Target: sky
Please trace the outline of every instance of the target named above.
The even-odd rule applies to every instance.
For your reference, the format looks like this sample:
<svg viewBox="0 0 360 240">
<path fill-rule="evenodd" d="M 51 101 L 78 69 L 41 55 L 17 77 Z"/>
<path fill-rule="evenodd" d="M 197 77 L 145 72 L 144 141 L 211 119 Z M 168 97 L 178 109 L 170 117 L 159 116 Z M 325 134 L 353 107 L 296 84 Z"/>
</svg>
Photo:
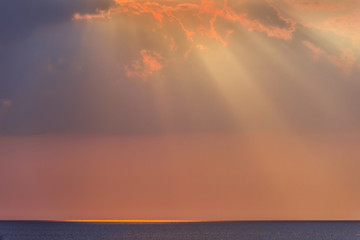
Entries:
<svg viewBox="0 0 360 240">
<path fill-rule="evenodd" d="M 163 0 L 11 0 L 0 0 L 0 219 L 70 220 L 79 219 L 262 220 L 360 219 L 360 147 L 360 81 L 360 2 L 356 0 Z"/>
</svg>

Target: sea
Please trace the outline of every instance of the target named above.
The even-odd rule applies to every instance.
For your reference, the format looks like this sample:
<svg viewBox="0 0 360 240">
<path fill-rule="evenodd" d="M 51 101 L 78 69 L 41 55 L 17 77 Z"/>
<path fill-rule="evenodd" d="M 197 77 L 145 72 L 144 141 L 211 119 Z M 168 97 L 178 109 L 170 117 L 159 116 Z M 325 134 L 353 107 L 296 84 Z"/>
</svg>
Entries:
<svg viewBox="0 0 360 240">
<path fill-rule="evenodd" d="M 323 221 L 309 222 L 305 221 L 299 222 L 294 222 L 288 221 L 284 222 L 278 221 L 274 222 L 270 221 L 264 222 L 192 222 L 162 223 L 99 223 L 93 222 L 89 223 L 79 222 L 50 222 L 28 221 L 0 221 L 0 240 L 360 240 L 360 221 L 343 221 L 321 222 Z"/>
</svg>

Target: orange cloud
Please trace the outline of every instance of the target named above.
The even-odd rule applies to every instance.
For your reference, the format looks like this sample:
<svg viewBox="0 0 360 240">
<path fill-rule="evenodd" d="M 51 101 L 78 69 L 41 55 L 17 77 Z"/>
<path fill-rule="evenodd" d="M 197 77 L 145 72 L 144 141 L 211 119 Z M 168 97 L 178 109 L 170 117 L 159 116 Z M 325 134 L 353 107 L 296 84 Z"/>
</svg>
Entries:
<svg viewBox="0 0 360 240">
<path fill-rule="evenodd" d="M 313 60 L 319 60 L 320 58 L 330 63 L 340 69 L 345 74 L 350 74 L 353 68 L 356 67 L 357 55 L 357 47 L 360 42 L 360 2 L 351 0 L 339 1 L 315 1 L 293 0 L 285 0 L 288 2 L 292 3 L 294 7 L 303 10 L 312 10 L 319 16 L 321 20 L 304 22 L 304 26 L 320 33 L 328 38 L 332 45 L 336 47 L 340 53 L 336 55 L 330 54 L 323 49 L 307 41 L 303 41 L 303 43 L 313 54 Z"/>
<path fill-rule="evenodd" d="M 102 10 L 97 10 L 97 13 L 95 14 L 81 14 L 77 13 L 73 16 L 73 20 L 85 20 L 90 21 L 96 19 L 110 19 L 111 11 L 111 10 L 106 11 Z"/>
<path fill-rule="evenodd" d="M 319 30 L 325 33 L 333 33 L 352 42 L 354 46 L 360 41 L 360 11 L 356 8 L 360 5 L 359 1 L 349 0 L 340 1 L 330 0 L 311 1 L 307 0 L 267 0 L 260 3 L 259 11 L 251 12 L 247 7 L 255 3 L 248 0 L 237 1 L 233 0 L 224 0 L 220 1 L 212 0 L 173 0 L 115 0 L 115 5 L 107 12 L 103 11 L 93 15 L 75 15 L 74 20 L 89 20 L 101 18 L 109 18 L 113 14 L 118 14 L 126 16 L 150 16 L 156 21 L 155 30 L 171 27 L 183 32 L 185 41 L 188 45 L 184 48 L 183 40 L 169 30 L 164 38 L 169 46 L 168 50 L 172 52 L 179 51 L 185 51 L 182 53 L 186 59 L 194 48 L 204 49 L 207 43 L 203 39 L 213 40 L 227 47 L 229 38 L 236 29 L 240 27 L 249 31 L 262 33 L 268 37 L 287 41 L 291 41 L 298 25 L 308 28 Z M 322 58 L 336 66 L 346 73 L 350 72 L 356 60 L 353 50 L 343 44 L 339 49 L 347 49 L 337 56 L 329 55 L 320 48 L 307 41 L 303 41 L 304 45 L 312 51 L 314 61 Z M 125 68 L 127 77 L 136 77 L 145 80 L 155 71 L 160 70 L 163 66 L 159 63 L 158 58 L 149 51 L 141 51 L 142 59 Z M 306 18 L 293 18 L 286 16 L 283 12 L 285 8 L 279 8 L 279 2 L 288 3 L 288 7 L 303 10 L 325 11 L 332 12 L 316 22 L 307 22 Z M 154 64 L 146 63 L 144 56 L 152 57 Z M 326 19 L 326 16 L 333 17 Z"/>
<path fill-rule="evenodd" d="M 314 61 L 318 60 L 323 53 L 324 53 L 323 50 L 317 47 L 313 44 L 307 41 L 303 41 L 302 43 L 313 53 L 313 57 L 312 57 Z"/>
<path fill-rule="evenodd" d="M 307 17 L 304 17 L 300 23 L 304 26 L 313 29 L 322 31 L 324 33 L 331 33 L 336 35 L 346 40 L 350 40 L 355 47 L 360 41 L 360 1 L 354 0 L 346 0 L 342 1 L 326 0 L 313 1 L 303 0 L 283 0 L 285 1 L 295 8 L 301 10 L 311 10 L 318 20 L 307 20 Z M 305 16 L 304 11 L 300 11 L 300 16 Z M 305 14 L 310 14 L 309 11 Z"/>
<path fill-rule="evenodd" d="M 155 72 L 160 71 L 163 67 L 163 65 L 159 62 L 162 58 L 162 56 L 158 53 L 154 51 L 148 50 L 141 50 L 140 55 L 141 53 L 141 59 L 136 61 L 130 66 L 125 66 L 125 72 L 127 77 L 130 78 L 138 78 L 144 80 L 142 81 L 147 81 L 150 76 Z"/>
<path fill-rule="evenodd" d="M 346 49 L 342 51 L 342 53 L 338 56 L 327 56 L 328 61 L 329 61 L 334 65 L 341 69 L 343 73 L 348 74 L 350 74 L 356 62 L 356 58 L 353 52 L 349 49 Z"/>
<path fill-rule="evenodd" d="M 331 55 L 326 52 L 322 49 L 307 41 L 303 41 L 303 43 L 313 54 L 313 60 L 319 60 L 321 57 L 340 69 L 345 74 L 349 74 L 355 65 L 356 61 L 356 58 L 353 52 L 349 49 L 344 49 L 342 50 L 340 55 Z"/>
<path fill-rule="evenodd" d="M 359 2 L 355 0 L 335 1 L 323 0 L 318 1 L 300 0 L 286 0 L 286 2 L 292 4 L 292 6 L 299 9 L 308 10 L 343 10 L 353 8 L 359 6 L 360 4 Z"/>
<path fill-rule="evenodd" d="M 360 11 L 359 9 L 347 14 L 328 19 L 325 21 L 317 25 L 315 25 L 315 28 L 317 28 L 323 31 L 328 31 L 346 39 L 349 39 L 355 45 L 359 44 L 360 38 Z"/>
<path fill-rule="evenodd" d="M 176 51 L 178 49 L 178 45 L 176 43 L 174 38 L 172 37 L 167 36 L 169 35 L 164 35 L 164 39 L 169 41 L 170 43 L 169 42 L 169 47 L 170 51 Z"/>
<path fill-rule="evenodd" d="M 276 38 L 283 40 L 291 40 L 293 32 L 296 30 L 296 22 L 281 15 L 280 11 L 269 2 L 264 2 L 271 14 L 275 11 L 275 15 L 282 24 L 276 25 L 261 21 L 252 16 L 237 8 L 235 9 L 234 2 L 230 3 L 228 0 L 218 1 L 212 0 L 186 1 L 174 1 L 154 0 L 150 1 L 138 0 L 115 0 L 115 5 L 108 11 L 99 11 L 95 14 L 84 14 L 86 15 L 75 14 L 73 20 L 84 20 L 103 19 L 110 18 L 112 14 L 118 14 L 128 16 L 142 16 L 146 15 L 151 16 L 159 23 L 154 26 L 156 29 L 168 27 L 169 25 L 182 31 L 188 44 L 186 51 L 185 49 L 178 46 L 184 46 L 177 36 L 172 35 L 170 30 L 165 38 L 168 42 L 170 51 L 185 51 L 183 55 L 186 59 L 194 48 L 205 49 L 206 43 L 203 42 L 204 38 L 215 40 L 224 46 L 228 46 L 228 38 L 234 31 L 237 25 L 246 29 L 250 32 L 254 31 L 264 33 L 269 37 Z M 160 57 L 158 53 L 147 50 L 141 50 L 141 59 L 124 68 L 127 77 L 132 78 L 139 78 L 145 81 L 155 72 L 163 68 L 159 61 Z M 230 23 L 228 27 L 224 29 L 218 29 L 217 24 L 219 21 Z"/>
<path fill-rule="evenodd" d="M 206 50 L 209 48 L 201 44 L 198 44 L 196 47 L 201 50 Z"/>
<path fill-rule="evenodd" d="M 275 11 L 278 17 L 286 26 L 267 25 L 256 19 L 252 18 L 244 12 L 235 11 L 233 7 L 229 4 L 228 0 L 221 1 L 209 0 L 202 0 L 198 3 L 180 3 L 177 1 L 142 1 L 120 0 L 115 0 L 117 6 L 111 10 L 114 13 L 119 13 L 131 15 L 136 15 L 151 14 L 161 24 L 166 20 L 170 22 L 176 22 L 185 34 L 192 47 L 195 35 L 201 35 L 216 40 L 222 44 L 227 46 L 226 38 L 229 34 L 222 36 L 219 34 L 215 26 L 216 21 L 220 18 L 230 22 L 237 23 L 251 31 L 264 32 L 267 36 L 285 40 L 291 40 L 292 34 L 296 29 L 296 22 L 281 15 L 279 10 L 277 9 L 268 2 L 264 3 L 270 7 L 269 9 Z M 233 29 L 227 31 L 233 31 Z"/>
</svg>

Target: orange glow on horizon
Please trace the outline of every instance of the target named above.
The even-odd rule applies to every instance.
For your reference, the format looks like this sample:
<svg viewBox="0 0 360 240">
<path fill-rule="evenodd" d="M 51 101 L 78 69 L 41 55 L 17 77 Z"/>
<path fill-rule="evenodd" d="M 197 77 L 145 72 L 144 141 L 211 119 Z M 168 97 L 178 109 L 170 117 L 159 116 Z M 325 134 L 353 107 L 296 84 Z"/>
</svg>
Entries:
<svg viewBox="0 0 360 240">
<path fill-rule="evenodd" d="M 193 220 L 98 220 L 94 219 L 96 220 L 64 220 L 64 222 L 75 222 L 94 223 L 178 223 L 195 222 L 205 222 L 207 221 Z"/>
</svg>

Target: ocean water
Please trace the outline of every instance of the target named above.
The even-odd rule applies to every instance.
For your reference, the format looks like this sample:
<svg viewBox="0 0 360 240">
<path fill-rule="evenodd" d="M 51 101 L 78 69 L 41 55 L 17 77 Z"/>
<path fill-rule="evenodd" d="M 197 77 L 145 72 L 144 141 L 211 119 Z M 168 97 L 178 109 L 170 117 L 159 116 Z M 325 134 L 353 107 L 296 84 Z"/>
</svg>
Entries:
<svg viewBox="0 0 360 240">
<path fill-rule="evenodd" d="M 286 240 L 360 240 L 360 222 L 353 221 L 345 222 L 221 222 L 187 223 L 70 223 L 48 222 L 18 222 L 0 221 L 0 239 L 3 240 L 206 240 Z"/>
</svg>

